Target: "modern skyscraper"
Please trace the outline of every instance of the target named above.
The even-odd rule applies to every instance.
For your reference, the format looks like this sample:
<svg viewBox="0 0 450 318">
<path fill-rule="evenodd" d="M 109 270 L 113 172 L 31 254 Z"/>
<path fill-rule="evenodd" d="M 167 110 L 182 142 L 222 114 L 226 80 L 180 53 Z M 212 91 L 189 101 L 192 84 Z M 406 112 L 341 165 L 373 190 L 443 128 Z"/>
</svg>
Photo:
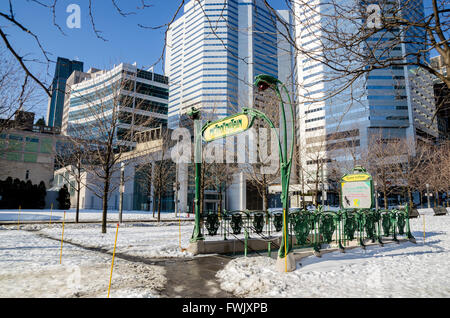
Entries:
<svg viewBox="0 0 450 318">
<path fill-rule="evenodd" d="M 278 76 L 277 44 L 277 33 L 276 20 L 261 0 L 256 1 L 248 0 L 205 0 L 201 1 L 191 0 L 184 7 L 184 14 L 170 26 L 167 39 L 166 72 L 170 79 L 169 114 L 169 128 L 174 128 L 178 126 L 181 115 L 194 106 L 205 112 L 213 113 L 215 117 L 223 117 L 235 112 L 241 107 L 251 107 L 254 101 L 252 84 L 255 76 L 262 73 Z"/>
<path fill-rule="evenodd" d="M 69 78 L 73 71 L 83 71 L 83 62 L 77 61 L 73 61 L 62 57 L 58 57 L 56 65 L 54 78 L 50 89 L 52 96 L 49 100 L 47 115 L 47 125 L 51 127 L 62 127 L 62 120 L 64 109 L 64 105 L 66 82 L 68 78 Z"/>
<path fill-rule="evenodd" d="M 240 111 L 242 107 L 254 107 L 256 100 L 255 90 L 253 84 L 255 76 L 262 74 L 268 74 L 276 77 L 289 75 L 292 62 L 285 62 L 290 58 L 291 50 L 280 50 L 276 16 L 266 6 L 263 0 L 190 0 L 184 7 L 184 14 L 170 26 L 167 37 L 166 72 L 170 80 L 168 126 L 173 129 L 183 125 L 183 119 L 190 108 L 195 107 L 202 111 L 203 119 L 211 119 L 224 117 Z M 247 189 L 245 177 L 241 171 L 236 177 L 228 192 L 228 209 L 247 209 Z M 188 179 L 182 176 L 188 172 L 188 167 L 180 167 L 179 175 L 183 180 L 179 193 L 181 210 L 185 211 L 192 203 L 188 198 Z M 280 56 L 284 63 L 280 64 Z"/>
<path fill-rule="evenodd" d="M 437 137 L 437 127 L 431 120 L 434 107 L 432 83 L 432 77 L 412 66 L 393 66 L 373 70 L 357 79 L 344 89 L 338 90 L 352 79 L 352 74 L 339 76 L 333 69 L 330 60 L 323 62 L 324 53 L 330 58 L 343 58 L 335 64 L 342 68 L 358 62 L 351 60 L 351 56 L 338 56 L 344 50 L 324 51 L 331 48 L 323 46 L 327 41 L 326 36 L 333 36 L 325 30 L 335 27 L 353 34 L 351 30 L 355 25 L 342 18 L 331 21 L 332 16 L 359 7 L 363 10 L 367 3 L 359 0 L 343 0 L 331 2 L 322 0 L 313 0 L 308 2 L 308 6 L 302 6 L 296 3 L 294 7 L 296 18 L 296 36 L 297 46 L 303 49 L 297 56 L 298 78 L 298 90 L 299 123 L 298 140 L 304 152 L 303 166 L 307 169 L 315 170 L 318 158 L 325 160 L 351 161 L 355 155 L 359 157 L 361 153 L 368 149 L 372 134 L 381 134 L 383 140 L 403 138 L 411 141 L 415 139 L 432 139 Z M 402 34 L 403 41 L 394 48 L 388 46 L 399 39 L 400 28 L 377 33 L 364 41 L 367 50 L 376 47 L 378 52 L 383 52 L 383 45 L 390 54 L 381 58 L 396 58 L 412 59 L 414 53 L 426 48 L 416 39 L 425 39 L 420 29 L 412 27 Z M 397 13 L 410 20 L 424 18 L 423 0 L 408 1 L 408 6 Z M 396 2 L 383 2 L 382 8 L 387 12 L 396 8 Z M 330 149 L 340 149 L 339 154 L 331 154 Z M 327 173 L 325 166 L 322 179 L 326 181 Z M 369 3 L 376 4 L 377 0 Z M 330 52 L 336 53 L 334 57 Z"/>
</svg>

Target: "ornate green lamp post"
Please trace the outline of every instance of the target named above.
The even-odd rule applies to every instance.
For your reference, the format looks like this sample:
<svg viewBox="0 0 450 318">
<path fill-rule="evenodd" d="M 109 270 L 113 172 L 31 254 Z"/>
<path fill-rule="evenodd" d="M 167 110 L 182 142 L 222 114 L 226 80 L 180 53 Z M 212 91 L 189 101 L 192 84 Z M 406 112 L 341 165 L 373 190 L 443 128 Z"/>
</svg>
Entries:
<svg viewBox="0 0 450 318">
<path fill-rule="evenodd" d="M 283 142 L 282 149 L 280 148 L 281 180 L 282 191 L 281 195 L 281 199 L 283 207 L 283 233 L 282 240 L 278 254 L 279 258 L 285 258 L 288 254 L 291 248 L 289 245 L 288 220 L 288 215 L 289 209 L 288 202 L 289 184 L 295 140 L 295 118 L 293 106 L 286 86 L 280 81 L 274 77 L 266 74 L 262 74 L 255 77 L 255 86 L 257 86 L 260 91 L 264 91 L 269 88 L 274 90 L 281 103 L 282 119 Z M 284 102 L 280 92 L 279 85 L 283 88 L 288 98 L 292 117 L 292 139 L 290 152 L 288 156 L 287 135 L 287 126 Z"/>
<path fill-rule="evenodd" d="M 195 199 L 194 197 L 195 221 L 194 229 L 190 242 L 194 243 L 200 240 L 205 240 L 201 232 L 200 219 L 200 186 L 201 170 L 202 148 L 202 137 L 201 130 L 196 129 L 196 124 L 200 119 L 200 111 L 194 107 L 186 114 L 194 121 L 194 147 L 195 177 Z"/>
<path fill-rule="evenodd" d="M 202 126 L 200 122 L 200 111 L 193 107 L 187 114 L 194 121 L 195 127 L 195 187 L 195 224 L 191 242 L 194 243 L 200 240 L 204 240 L 201 230 L 200 223 L 200 187 L 202 151 L 202 136 L 206 143 L 221 138 L 244 132 L 251 127 L 256 117 L 260 118 L 267 122 L 272 129 L 276 127 L 269 118 L 262 112 L 253 108 L 243 108 L 242 112 L 214 122 L 207 122 Z M 275 91 L 281 103 L 282 117 L 283 145 L 278 135 L 278 141 L 281 171 L 281 177 L 282 191 L 281 198 L 283 205 L 283 234 L 279 252 L 279 259 L 284 258 L 285 264 L 285 269 L 287 272 L 287 257 L 291 248 L 288 242 L 288 214 L 289 210 L 288 203 L 289 182 L 290 176 L 292 159 L 295 141 L 295 118 L 293 106 L 287 89 L 283 83 L 277 79 L 269 75 L 262 74 L 255 77 L 255 84 L 261 92 L 269 88 Z M 290 151 L 288 156 L 287 137 L 287 125 L 284 104 L 278 85 L 283 88 L 288 98 L 292 117 L 292 142 Z"/>
</svg>

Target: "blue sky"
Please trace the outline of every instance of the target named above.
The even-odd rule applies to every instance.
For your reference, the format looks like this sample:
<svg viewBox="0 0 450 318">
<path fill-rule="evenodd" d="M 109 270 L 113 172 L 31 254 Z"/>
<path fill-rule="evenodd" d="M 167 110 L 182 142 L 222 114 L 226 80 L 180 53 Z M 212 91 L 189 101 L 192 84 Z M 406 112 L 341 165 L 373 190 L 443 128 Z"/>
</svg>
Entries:
<svg viewBox="0 0 450 318">
<path fill-rule="evenodd" d="M 165 28 L 157 30 L 142 29 L 138 24 L 154 27 L 169 22 L 181 1 L 177 0 L 144 0 L 149 3 L 153 6 L 140 11 L 135 8 L 141 5 L 141 0 L 115 0 L 124 12 L 135 12 L 135 14 L 124 17 L 119 14 L 110 0 L 93 1 L 94 22 L 96 27 L 107 41 L 98 38 L 94 33 L 89 14 L 89 2 L 85 0 L 59 0 L 56 9 L 56 22 L 65 34 L 62 34 L 54 24 L 51 10 L 25 0 L 13 0 L 13 7 L 16 19 L 38 35 L 46 51 L 50 52 L 50 57 L 54 62 L 58 56 L 83 61 L 86 70 L 91 67 L 102 68 L 109 68 L 114 64 L 122 62 L 137 63 L 139 67 L 149 67 L 157 62 L 163 52 Z M 28 59 L 46 60 L 32 38 L 13 28 L 8 28 L 9 39 L 21 55 L 27 55 Z M 66 10 L 70 4 L 78 4 L 81 8 L 81 29 L 71 29 L 67 27 L 66 21 L 69 15 Z M 54 73 L 54 63 L 49 66 L 30 62 L 30 68 L 39 75 L 46 83 L 50 83 Z M 34 108 L 38 117 L 46 116 L 47 102 L 45 100 Z M 273 0 L 268 2 L 276 8 L 285 8 L 285 0 Z M 2 12 L 9 11 L 8 1 L 2 0 L 0 6 Z M 155 72 L 162 72 L 162 64 L 155 65 Z M 51 3 L 54 1 L 42 0 L 43 3 Z M 2 20 L 2 26 L 8 25 Z"/>
<path fill-rule="evenodd" d="M 50 57 L 54 62 L 58 56 L 83 61 L 86 70 L 91 67 L 102 68 L 109 68 L 114 64 L 122 62 L 137 63 L 139 67 L 148 67 L 157 62 L 163 52 L 165 28 L 154 30 L 140 28 L 138 24 L 149 26 L 163 25 L 171 20 L 181 0 L 144 0 L 149 3 L 153 6 L 143 10 L 136 10 L 137 6 L 141 5 L 141 0 L 115 0 L 124 12 L 134 12 L 137 13 L 123 18 L 114 7 L 111 0 L 97 0 L 93 1 L 94 20 L 96 27 L 107 41 L 98 38 L 94 33 L 89 14 L 89 0 L 59 0 L 55 9 L 56 15 L 56 23 L 62 27 L 63 35 L 53 23 L 53 16 L 50 10 L 27 0 L 12 0 L 16 20 L 21 22 L 38 36 L 46 51 L 50 52 Z M 14 28 L 6 28 L 9 39 L 21 55 L 26 55 L 28 59 L 45 60 L 35 41 L 30 37 Z M 69 15 L 66 10 L 70 4 L 78 4 L 81 8 L 81 29 L 69 29 L 65 23 Z M 31 63 L 27 63 L 32 70 L 40 76 L 46 83 L 50 83 L 54 73 L 54 63 L 50 64 L 49 68 L 41 63 Z M 35 107 L 36 117 L 46 116 L 47 102 L 43 97 L 43 102 Z M 268 0 L 275 9 L 286 9 L 286 0 Z M 0 11 L 9 12 L 8 0 L 0 0 Z M 155 71 L 162 73 L 162 64 L 155 65 Z M 8 26 L 4 20 L 0 20 L 2 27 Z M 40 0 L 44 3 L 53 3 L 53 0 Z"/>
</svg>

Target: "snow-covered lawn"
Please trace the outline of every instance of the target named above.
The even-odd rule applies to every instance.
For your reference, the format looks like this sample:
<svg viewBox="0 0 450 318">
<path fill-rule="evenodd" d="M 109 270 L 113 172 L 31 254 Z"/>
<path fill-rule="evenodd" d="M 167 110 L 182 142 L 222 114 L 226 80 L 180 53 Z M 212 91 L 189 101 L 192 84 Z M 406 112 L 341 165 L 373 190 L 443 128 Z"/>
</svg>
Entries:
<svg viewBox="0 0 450 318">
<path fill-rule="evenodd" d="M 68 243 L 63 243 L 62 264 L 59 264 L 61 246 L 62 224 L 40 225 L 21 225 L 19 232 L 16 225 L 0 226 L 0 297 L 106 297 L 107 293 L 116 229 L 116 224 L 108 224 L 107 234 L 101 234 L 101 224 L 64 224 L 64 241 L 82 245 L 84 247 L 101 248 L 104 252 L 88 250 Z M 191 256 L 186 252 L 181 252 L 179 245 L 180 229 L 182 246 L 186 248 L 192 231 L 192 223 L 174 223 L 165 224 L 123 224 L 119 228 L 116 252 L 132 256 L 155 257 L 182 257 Z M 159 297 L 159 292 L 165 285 L 165 272 L 164 267 L 131 262 L 116 256 L 110 297 Z"/>
<path fill-rule="evenodd" d="M 0 221 L 48 221 L 50 224 L 50 220 L 57 221 L 63 221 L 65 211 L 50 209 L 26 209 L 20 210 L 16 210 L 0 210 Z M 155 212 L 155 217 L 153 217 L 153 212 L 141 211 L 123 211 L 123 221 L 150 220 L 156 220 L 157 216 L 157 212 Z M 79 221 L 84 222 L 91 221 L 100 222 L 102 219 L 102 211 L 86 209 L 86 210 L 79 210 Z M 179 213 L 176 217 L 174 212 L 161 212 L 161 219 L 177 219 L 179 218 L 184 219 L 189 218 L 193 219 L 193 214 Z M 107 221 L 118 221 L 119 217 L 119 211 L 115 210 L 108 210 L 107 217 Z M 76 213 L 75 209 L 66 210 L 65 221 L 75 221 Z"/>
<path fill-rule="evenodd" d="M 172 257 L 191 257 L 192 255 L 186 252 L 180 250 L 187 247 L 190 238 L 192 234 L 193 226 L 193 222 L 171 222 L 169 223 L 143 223 L 129 224 L 125 223 L 119 226 L 118 239 L 117 241 L 116 252 L 124 253 L 128 255 L 151 258 Z M 105 249 L 112 253 L 113 249 L 116 232 L 116 224 L 108 224 L 107 230 L 107 234 L 101 234 L 101 224 L 65 224 L 64 240 L 88 247 L 93 247 Z M 60 239 L 62 232 L 62 224 L 47 226 L 41 229 L 41 233 L 45 234 L 53 238 Z M 181 240 L 181 248 L 180 247 L 180 238 Z"/>
<path fill-rule="evenodd" d="M 365 250 L 358 248 L 347 250 L 345 254 L 338 252 L 324 254 L 321 259 L 313 256 L 302 259 L 296 270 L 290 273 L 280 273 L 275 270 L 275 259 L 262 256 L 240 257 L 233 260 L 217 275 L 223 289 L 237 296 L 252 297 L 450 297 L 450 216 L 435 216 L 425 215 L 426 239 L 424 244 L 423 237 L 423 217 L 411 220 L 412 230 L 418 244 L 406 243 L 369 247 Z M 108 223 L 107 234 L 101 234 L 101 224 L 65 224 L 62 264 L 59 264 L 61 244 L 62 224 L 22 224 L 18 232 L 16 224 L 0 227 L 0 297 L 106 297 L 107 293 L 116 228 L 116 223 Z M 123 223 L 119 228 L 116 253 L 150 259 L 193 257 L 189 253 L 180 249 L 187 247 L 193 230 L 193 222 L 185 220 L 164 223 Z M 116 256 L 110 297 L 159 297 L 166 281 L 166 272 L 163 266 L 128 261 Z M 220 240 L 222 236 L 215 236 L 206 240 Z M 89 250 L 84 247 L 98 249 Z"/>
<path fill-rule="evenodd" d="M 36 232 L 18 231 L 11 227 L 0 227 L 0 297 L 106 297 L 108 288 L 112 257 L 108 254 L 91 251 L 68 244 L 63 245 L 62 256 L 62 263 L 60 264 L 61 242 L 39 236 Z M 110 297 L 158 297 L 158 291 L 165 285 L 165 272 L 163 267 L 135 263 L 116 258 L 115 263 Z M 114 239 L 109 244 L 114 245 Z"/>
<path fill-rule="evenodd" d="M 387 244 L 383 247 L 375 246 L 369 247 L 365 250 L 359 248 L 348 250 L 344 253 L 336 252 L 326 254 L 319 258 L 313 256 L 302 259 L 296 270 L 289 273 L 280 273 L 275 270 L 275 259 L 261 256 L 256 257 L 240 258 L 233 260 L 221 271 L 217 275 L 221 282 L 221 288 L 238 296 L 251 297 L 450 297 L 450 216 L 427 216 L 425 218 L 426 237 L 424 243 L 423 234 L 423 217 L 411 220 L 411 229 L 418 243 Z"/>
</svg>

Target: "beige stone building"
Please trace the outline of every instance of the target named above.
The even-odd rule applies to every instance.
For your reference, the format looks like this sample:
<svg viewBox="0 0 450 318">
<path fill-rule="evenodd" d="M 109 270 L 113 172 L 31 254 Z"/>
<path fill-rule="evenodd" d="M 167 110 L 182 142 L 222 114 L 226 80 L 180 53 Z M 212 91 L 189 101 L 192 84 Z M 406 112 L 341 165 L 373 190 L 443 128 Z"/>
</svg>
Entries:
<svg viewBox="0 0 450 318">
<path fill-rule="evenodd" d="M 38 184 L 43 180 L 47 188 L 51 187 L 54 174 L 55 162 L 55 154 L 58 143 L 62 141 L 62 137 L 49 127 L 41 126 L 33 126 L 33 130 L 23 130 L 14 128 L 3 131 L 0 135 L 0 180 L 4 180 L 8 177 L 17 178 L 24 181 L 30 180 L 34 184 Z"/>
</svg>

